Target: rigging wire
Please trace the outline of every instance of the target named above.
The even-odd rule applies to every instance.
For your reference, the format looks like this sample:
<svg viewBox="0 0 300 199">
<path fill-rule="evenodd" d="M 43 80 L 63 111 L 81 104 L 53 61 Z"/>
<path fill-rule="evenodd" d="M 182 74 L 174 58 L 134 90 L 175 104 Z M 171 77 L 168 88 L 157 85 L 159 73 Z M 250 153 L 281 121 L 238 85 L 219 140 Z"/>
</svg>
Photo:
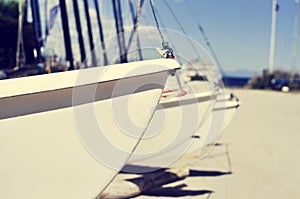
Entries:
<svg viewBox="0 0 300 199">
<path fill-rule="evenodd" d="M 155 10 L 152 0 L 150 0 L 151 9 L 153 14 L 153 16 L 155 20 L 157 29 L 160 35 L 162 42 L 162 49 L 160 49 L 161 55 L 162 55 L 166 58 L 175 58 L 175 55 L 173 53 L 173 49 L 170 48 L 168 42 L 165 41 L 159 25 Z M 176 81 L 177 81 L 180 93 L 181 94 L 185 93 L 184 92 L 180 79 L 179 74 L 178 72 L 175 73 Z"/>
<path fill-rule="evenodd" d="M 165 41 L 159 25 L 157 17 L 155 11 L 154 7 L 153 2 L 152 0 L 149 0 L 150 2 L 152 13 L 155 20 L 157 29 L 161 38 L 162 43 L 166 42 Z"/>
<path fill-rule="evenodd" d="M 159 53 L 160 53 L 162 57 L 167 58 L 175 58 L 175 56 L 172 48 L 170 47 L 168 42 L 166 41 L 165 40 L 161 31 L 158 20 L 157 19 L 157 18 L 154 7 L 152 0 L 150 0 L 150 3 L 153 16 L 155 20 L 157 29 L 161 38 L 162 44 L 162 49 L 157 49 Z"/>
<path fill-rule="evenodd" d="M 156 7 L 154 7 L 155 12 L 158 20 L 160 23 L 162 28 L 166 29 L 167 27 L 164 23 L 161 16 L 160 15 Z M 168 39 L 169 42 L 172 43 L 171 38 L 168 33 L 168 31 L 167 31 L 165 32 L 164 33 L 164 34 Z M 176 47 L 174 46 L 172 46 L 172 48 L 176 53 Z"/>
<path fill-rule="evenodd" d="M 180 28 L 183 33 L 188 36 L 188 35 L 185 30 L 184 28 L 177 17 L 174 12 L 170 6 L 167 2 L 166 0 L 163 1 L 170 12 L 174 18 L 176 22 Z M 195 52 L 199 59 L 201 59 L 201 57 L 195 46 L 191 40 L 191 39 L 189 36 L 187 39 L 193 49 L 194 53 Z"/>
<path fill-rule="evenodd" d="M 200 31 L 213 57 L 216 62 L 217 66 L 222 74 L 223 75 L 225 75 L 225 73 L 223 69 L 223 67 L 220 62 L 215 52 L 212 47 L 204 30 L 200 23 L 199 23 L 195 14 L 193 11 L 192 7 L 191 7 L 190 3 L 187 3 L 188 6 L 191 12 L 190 12 L 196 23 L 199 31 Z"/>
</svg>

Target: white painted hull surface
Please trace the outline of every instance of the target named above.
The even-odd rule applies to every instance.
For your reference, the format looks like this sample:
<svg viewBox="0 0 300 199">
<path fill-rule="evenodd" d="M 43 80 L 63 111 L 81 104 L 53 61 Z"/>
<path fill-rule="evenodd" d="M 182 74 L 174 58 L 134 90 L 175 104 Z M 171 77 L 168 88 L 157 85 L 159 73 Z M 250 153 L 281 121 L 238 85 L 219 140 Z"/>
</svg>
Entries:
<svg viewBox="0 0 300 199">
<path fill-rule="evenodd" d="M 214 145 L 218 140 L 219 137 L 223 131 L 229 124 L 234 116 L 237 110 L 241 103 L 236 97 L 231 94 L 230 95 L 224 94 L 220 94 L 217 98 L 215 104 L 213 105 L 213 109 L 211 113 L 207 118 L 207 119 L 195 135 L 193 143 L 190 148 L 186 151 L 185 156 L 188 157 L 199 157 L 197 158 L 204 157 L 210 152 Z"/>
<path fill-rule="evenodd" d="M 224 129 L 229 125 L 233 118 L 238 108 L 240 107 L 241 103 L 237 97 L 233 94 L 232 93 L 230 94 L 226 94 L 223 99 L 218 100 L 217 98 L 216 104 L 213 111 L 216 112 L 221 112 L 225 110 L 225 117 L 224 126 L 223 124 Z M 225 100 L 225 104 L 224 102 Z"/>
<path fill-rule="evenodd" d="M 193 139 L 192 144 L 186 152 L 184 156 L 189 157 L 204 157 L 207 153 L 211 151 L 214 145 L 223 131 L 228 125 L 232 119 L 240 105 L 240 101 L 232 94 L 226 94 L 223 88 L 218 88 L 215 83 L 219 82 L 219 76 L 217 71 L 211 70 L 212 71 L 207 70 L 197 71 L 192 68 L 191 70 L 183 69 L 183 74 L 184 78 L 191 87 L 196 88 L 204 82 L 207 82 L 208 86 L 211 90 L 216 90 L 213 92 L 217 94 L 216 99 L 212 105 L 212 110 L 206 118 L 203 123 L 197 131 L 192 138 Z M 198 75 L 202 76 L 202 80 L 198 80 L 192 81 L 191 78 Z"/>
<path fill-rule="evenodd" d="M 131 164 L 122 169 L 126 172 L 149 172 L 161 167 L 166 167 L 170 165 L 185 153 L 192 143 L 194 134 L 195 134 L 211 111 L 214 97 L 207 87 L 206 83 L 202 82 L 198 87 L 191 87 L 187 85 L 183 88 L 186 93 L 182 96 L 178 96 L 178 92 L 171 96 L 169 93 L 170 90 L 164 91 L 163 95 L 167 96 L 169 94 L 170 97 L 162 98 L 147 130 L 141 142 L 127 163 Z"/>
<path fill-rule="evenodd" d="M 0 118 L 0 154 L 1 158 L 0 171 L 0 198 L 11 199 L 70 198 L 74 199 L 93 198 L 105 188 L 124 165 L 140 140 L 152 116 L 154 108 L 160 99 L 162 90 L 170 71 L 180 67 L 175 60 L 167 60 L 159 59 L 153 60 L 108 66 L 69 72 L 0 81 L 0 105 L 1 109 Z"/>
</svg>

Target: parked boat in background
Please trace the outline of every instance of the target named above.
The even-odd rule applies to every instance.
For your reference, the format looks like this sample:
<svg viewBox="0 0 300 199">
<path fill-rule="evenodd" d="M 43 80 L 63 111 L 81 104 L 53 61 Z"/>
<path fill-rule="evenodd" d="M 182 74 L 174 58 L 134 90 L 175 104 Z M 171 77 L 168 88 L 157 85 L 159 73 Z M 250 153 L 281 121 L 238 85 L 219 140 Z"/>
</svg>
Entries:
<svg viewBox="0 0 300 199">
<path fill-rule="evenodd" d="M 139 145 L 128 161 L 129 166 L 126 166 L 122 171 L 129 172 L 140 173 L 153 171 L 158 168 L 162 168 L 170 165 L 185 153 L 192 143 L 193 140 L 191 139 L 207 118 L 212 110 L 212 105 L 216 96 L 209 89 L 206 82 L 202 82 L 196 88 L 184 83 L 183 78 L 177 79 L 176 76 L 169 78 L 158 106 L 147 130 Z"/>
<path fill-rule="evenodd" d="M 229 98 L 225 93 L 221 75 L 215 66 L 204 66 L 197 63 L 194 64 L 184 63 L 182 69 L 178 72 L 177 77 L 170 78 L 166 85 L 162 97 L 152 120 L 140 144 L 129 160 L 127 165 L 122 171 L 129 172 L 140 173 L 152 171 L 158 168 L 169 166 L 185 154 L 204 152 L 208 145 L 214 146 L 225 126 L 227 126 L 239 105 L 239 101 L 233 97 Z M 201 77 L 200 79 L 194 77 Z"/>
<path fill-rule="evenodd" d="M 213 104 L 211 113 L 203 124 L 194 135 L 192 138 L 193 140 L 192 144 L 186 152 L 184 156 L 191 156 L 204 157 L 212 148 L 225 128 L 227 127 L 234 116 L 237 110 L 241 103 L 236 96 L 232 93 L 227 93 L 225 88 L 223 87 L 222 82 L 217 74 L 214 70 L 209 71 L 209 68 L 204 74 L 204 67 L 200 70 L 193 70 L 191 66 L 185 65 L 182 70 L 185 71 L 185 78 L 189 85 L 196 88 L 204 82 L 211 82 L 207 84 L 209 84 L 216 94 L 216 99 Z M 194 66 L 199 69 L 198 65 Z M 210 69 L 214 69 L 213 67 Z"/>
</svg>

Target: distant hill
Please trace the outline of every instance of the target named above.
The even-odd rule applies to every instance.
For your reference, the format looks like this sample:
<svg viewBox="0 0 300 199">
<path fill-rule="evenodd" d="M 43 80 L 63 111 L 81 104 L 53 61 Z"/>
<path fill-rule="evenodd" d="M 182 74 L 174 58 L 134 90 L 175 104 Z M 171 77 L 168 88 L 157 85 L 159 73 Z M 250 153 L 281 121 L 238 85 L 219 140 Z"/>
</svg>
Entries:
<svg viewBox="0 0 300 199">
<path fill-rule="evenodd" d="M 244 69 L 238 69 L 236 70 L 229 70 L 225 71 L 226 74 L 224 75 L 228 76 L 241 77 L 252 77 L 258 74 L 260 74 L 260 72 L 252 70 Z"/>
</svg>

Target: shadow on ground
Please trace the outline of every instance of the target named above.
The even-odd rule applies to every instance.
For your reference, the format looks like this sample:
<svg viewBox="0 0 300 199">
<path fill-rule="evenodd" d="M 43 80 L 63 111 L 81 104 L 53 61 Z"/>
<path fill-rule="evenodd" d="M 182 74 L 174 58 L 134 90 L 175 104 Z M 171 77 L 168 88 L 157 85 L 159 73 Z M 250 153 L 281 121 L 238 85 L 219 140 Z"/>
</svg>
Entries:
<svg viewBox="0 0 300 199">
<path fill-rule="evenodd" d="M 190 177 L 216 177 L 225 175 L 229 175 L 233 173 L 232 172 L 228 172 L 216 171 L 212 171 L 196 170 L 190 170 L 189 178 Z"/>
<path fill-rule="evenodd" d="M 196 196 L 200 196 L 207 195 L 207 199 L 215 192 L 212 190 L 203 189 L 197 187 L 194 189 L 188 189 L 189 187 L 184 183 L 177 186 L 167 185 L 173 182 L 177 182 L 184 179 L 178 178 L 173 174 L 168 173 L 165 169 L 153 168 L 152 169 L 156 170 L 161 173 L 159 177 L 155 179 L 151 179 L 155 182 L 150 189 L 144 189 L 140 195 L 146 196 L 159 197 L 173 197 Z M 219 177 L 227 175 L 232 175 L 231 168 L 231 163 L 229 155 L 228 144 L 217 143 L 216 146 L 219 147 L 225 147 L 225 152 L 211 154 L 211 155 L 206 158 L 210 158 L 215 159 L 221 157 L 226 157 L 225 161 L 228 166 L 228 170 L 202 170 L 190 169 L 187 178 L 200 177 L 206 178 L 215 177 Z M 137 171 L 141 172 L 145 169 L 149 169 L 150 168 L 137 167 L 132 165 L 128 165 L 127 170 L 132 171 Z M 168 176 L 168 178 L 173 180 L 159 182 L 163 176 Z M 144 175 L 144 176 L 151 175 L 151 171 L 150 173 Z"/>
<path fill-rule="evenodd" d="M 136 165 L 126 164 L 122 169 L 120 172 L 120 173 L 125 174 L 142 174 L 146 175 L 151 174 L 157 172 L 165 171 L 166 169 L 167 168 L 153 167 L 142 166 Z"/>
<path fill-rule="evenodd" d="M 214 192 L 210 190 L 185 190 L 181 189 L 188 186 L 185 184 L 181 185 L 173 187 L 161 187 L 153 189 L 150 190 L 142 193 L 142 195 L 148 196 L 167 197 L 174 197 L 191 196 L 198 196 L 208 194 L 210 194 Z"/>
</svg>

